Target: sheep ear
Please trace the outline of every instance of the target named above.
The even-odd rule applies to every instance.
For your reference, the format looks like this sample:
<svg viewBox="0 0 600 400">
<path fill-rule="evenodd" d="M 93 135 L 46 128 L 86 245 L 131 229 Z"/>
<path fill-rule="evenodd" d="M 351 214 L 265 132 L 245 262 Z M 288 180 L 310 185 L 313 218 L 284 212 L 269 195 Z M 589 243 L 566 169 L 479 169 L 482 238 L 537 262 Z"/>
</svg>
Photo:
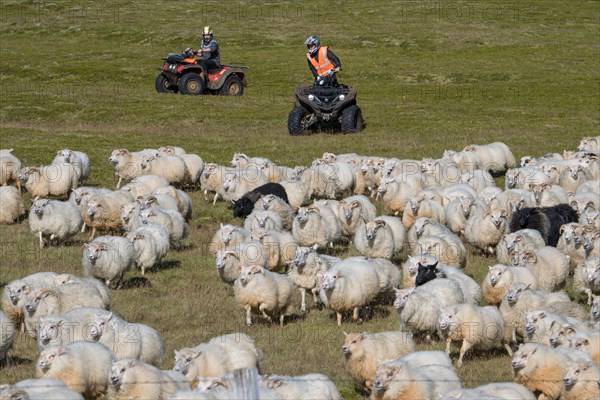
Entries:
<svg viewBox="0 0 600 400">
<path fill-rule="evenodd" d="M 65 354 L 65 351 L 64 347 L 61 346 L 57 353 L 59 356 Z"/>
<path fill-rule="evenodd" d="M 546 314 L 546 312 L 542 310 L 542 312 L 541 310 L 538 314 L 538 316 L 541 318 L 545 318 Z"/>
<path fill-rule="evenodd" d="M 344 336 L 348 336 L 348 334 L 344 331 L 342 332 Z"/>
<path fill-rule="evenodd" d="M 130 367 L 134 366 L 136 362 L 135 360 L 132 360 L 128 362 L 128 366 Z"/>
<path fill-rule="evenodd" d="M 453 311 L 454 314 L 456 314 L 460 311 L 459 310 L 458 306 L 456 306 Z"/>
<path fill-rule="evenodd" d="M 524 346 L 523 343 L 519 344 L 518 350 L 519 349 L 520 351 L 523 347 Z"/>
<path fill-rule="evenodd" d="M 526 285 L 524 289 L 525 290 L 530 289 L 531 285 L 531 283 L 530 283 Z"/>
</svg>

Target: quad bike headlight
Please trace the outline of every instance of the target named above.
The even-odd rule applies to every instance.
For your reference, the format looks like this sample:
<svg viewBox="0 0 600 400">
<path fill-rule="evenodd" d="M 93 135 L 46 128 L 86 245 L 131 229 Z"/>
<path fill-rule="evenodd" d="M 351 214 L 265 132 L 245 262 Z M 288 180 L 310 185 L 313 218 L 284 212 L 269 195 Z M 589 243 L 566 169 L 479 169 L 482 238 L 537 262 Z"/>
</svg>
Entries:
<svg viewBox="0 0 600 400">
<path fill-rule="evenodd" d="M 339 100 L 342 101 L 345 99 L 345 95 L 341 94 L 340 96 L 339 94 Z"/>
<path fill-rule="evenodd" d="M 315 96 L 311 94 L 309 96 L 308 94 L 308 98 L 311 102 L 312 101 L 315 99 Z"/>
</svg>

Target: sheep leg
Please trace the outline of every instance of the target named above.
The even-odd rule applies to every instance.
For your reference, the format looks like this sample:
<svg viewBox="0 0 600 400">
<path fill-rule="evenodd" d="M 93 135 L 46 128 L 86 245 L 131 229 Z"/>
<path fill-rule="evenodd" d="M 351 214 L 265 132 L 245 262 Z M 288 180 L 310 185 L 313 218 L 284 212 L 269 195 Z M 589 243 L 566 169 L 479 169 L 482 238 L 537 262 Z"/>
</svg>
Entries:
<svg viewBox="0 0 600 400">
<path fill-rule="evenodd" d="M 217 201 L 219 197 L 219 193 L 215 193 L 213 200 L 213 205 L 216 204 Z"/>
<path fill-rule="evenodd" d="M 461 346 L 459 358 L 457 363 L 457 367 L 460 368 L 462 367 L 462 360 L 465 353 L 471 348 L 471 344 L 466 340 L 463 340 L 462 346 Z"/>
<path fill-rule="evenodd" d="M 317 288 L 313 288 L 311 291 L 313 295 L 313 300 L 315 304 L 317 304 L 319 303 L 319 299 L 317 295 L 318 290 Z"/>
<path fill-rule="evenodd" d="M 362 322 L 362 321 L 359 317 L 359 307 L 354 307 L 353 314 L 353 320 L 355 321 Z"/>
<path fill-rule="evenodd" d="M 267 305 L 264 303 L 262 303 L 259 307 L 259 311 L 260 311 L 265 319 L 270 322 L 272 321 L 272 319 L 266 312 Z"/>
<path fill-rule="evenodd" d="M 590 306 L 592 305 L 593 301 L 592 297 L 592 293 L 591 289 L 587 288 L 584 292 L 588 295 L 587 305 Z"/>
<path fill-rule="evenodd" d="M 94 237 L 96 232 L 96 228 L 94 226 L 92 229 L 92 232 L 89 240 L 93 240 Z"/>
<path fill-rule="evenodd" d="M 119 189 L 122 181 L 122 177 L 119 176 L 119 179 L 117 184 L 116 189 Z"/>
<path fill-rule="evenodd" d="M 452 339 L 449 336 L 446 341 L 446 353 L 449 357 L 450 356 L 450 352 L 451 344 Z"/>
<path fill-rule="evenodd" d="M 285 314 L 286 313 L 282 312 L 279 317 L 280 322 L 280 326 L 283 326 L 284 324 L 284 320 Z"/>
<path fill-rule="evenodd" d="M 43 248 L 44 246 L 44 244 L 42 236 L 42 232 L 40 230 L 38 233 L 39 240 L 39 244 L 40 248 Z"/>
<path fill-rule="evenodd" d="M 205 200 L 206 201 L 208 201 L 208 189 L 205 189 L 203 192 Z"/>
<path fill-rule="evenodd" d="M 509 355 L 510 356 L 512 357 L 513 356 L 513 352 L 509 344 L 503 340 L 502 342 Z"/>
<path fill-rule="evenodd" d="M 246 305 L 245 307 L 246 313 L 246 325 L 249 326 L 252 324 L 251 313 L 251 307 L 250 305 Z"/>
<path fill-rule="evenodd" d="M 336 312 L 337 324 L 339 326 L 341 326 L 342 316 L 342 314 L 338 312 Z"/>
<path fill-rule="evenodd" d="M 81 229 L 81 233 L 84 233 L 86 228 L 86 223 L 84 222 Z"/>
<path fill-rule="evenodd" d="M 306 312 L 306 289 L 302 288 L 300 288 L 301 294 L 301 310 L 302 312 Z"/>
</svg>

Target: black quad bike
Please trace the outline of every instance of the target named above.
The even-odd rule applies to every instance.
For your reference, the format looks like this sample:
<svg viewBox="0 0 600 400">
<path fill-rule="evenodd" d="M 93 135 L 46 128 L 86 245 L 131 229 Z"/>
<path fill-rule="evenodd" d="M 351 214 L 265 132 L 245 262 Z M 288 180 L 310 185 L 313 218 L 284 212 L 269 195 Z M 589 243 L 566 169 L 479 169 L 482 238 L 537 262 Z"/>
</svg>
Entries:
<svg viewBox="0 0 600 400">
<path fill-rule="evenodd" d="M 350 133 L 363 131 L 364 123 L 361 110 L 356 101 L 356 91 L 352 85 L 316 85 L 299 85 L 295 91 L 296 99 L 294 107 L 288 116 L 288 131 L 290 135 L 302 135 L 321 130 L 341 131 L 343 133 Z"/>
<path fill-rule="evenodd" d="M 164 62 L 160 72 L 155 81 L 155 87 L 158 93 L 178 93 L 189 95 L 212 94 L 217 94 L 233 96 L 241 96 L 247 83 L 245 75 L 248 67 L 242 66 L 237 66 L 221 65 L 217 68 L 204 71 L 193 51 L 188 49 L 181 54 L 172 53 L 163 58 Z M 205 85 L 205 76 L 208 72 L 208 84 Z"/>
</svg>

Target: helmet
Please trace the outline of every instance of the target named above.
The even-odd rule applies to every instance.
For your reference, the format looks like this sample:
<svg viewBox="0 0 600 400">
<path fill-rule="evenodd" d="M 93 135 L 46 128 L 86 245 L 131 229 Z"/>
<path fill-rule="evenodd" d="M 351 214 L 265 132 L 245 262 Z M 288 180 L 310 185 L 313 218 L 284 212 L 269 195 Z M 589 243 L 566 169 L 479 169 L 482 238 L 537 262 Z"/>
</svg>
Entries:
<svg viewBox="0 0 600 400">
<path fill-rule="evenodd" d="M 213 35 L 213 31 L 211 26 L 204 26 L 202 30 L 202 35 Z"/>
<path fill-rule="evenodd" d="M 308 37 L 304 43 L 307 47 L 310 54 L 313 54 L 317 52 L 320 46 L 320 41 L 319 37 L 315 35 L 312 35 Z M 311 48 L 312 44 L 313 45 L 315 46 Z"/>
</svg>

